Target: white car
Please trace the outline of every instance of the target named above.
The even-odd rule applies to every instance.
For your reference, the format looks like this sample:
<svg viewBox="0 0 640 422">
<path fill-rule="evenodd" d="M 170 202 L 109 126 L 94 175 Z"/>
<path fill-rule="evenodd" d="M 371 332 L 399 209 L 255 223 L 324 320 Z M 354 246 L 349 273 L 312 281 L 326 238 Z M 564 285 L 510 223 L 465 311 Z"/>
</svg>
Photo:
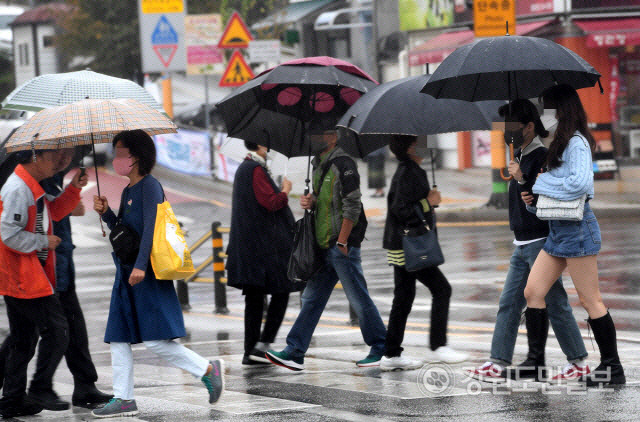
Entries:
<svg viewBox="0 0 640 422">
<path fill-rule="evenodd" d="M 12 52 L 12 30 L 9 25 L 14 19 L 26 11 L 23 7 L 11 5 L 0 5 L 0 50 L 9 54 Z"/>
</svg>

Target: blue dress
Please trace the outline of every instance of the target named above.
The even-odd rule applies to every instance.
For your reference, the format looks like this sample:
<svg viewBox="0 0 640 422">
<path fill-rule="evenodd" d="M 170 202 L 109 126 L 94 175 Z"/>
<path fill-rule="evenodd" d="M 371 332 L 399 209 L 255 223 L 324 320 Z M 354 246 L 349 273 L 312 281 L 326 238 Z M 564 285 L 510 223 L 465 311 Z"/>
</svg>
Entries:
<svg viewBox="0 0 640 422">
<path fill-rule="evenodd" d="M 124 202 L 122 222 L 140 234 L 140 249 L 134 266 L 122 264 L 114 254 L 112 254 L 116 265 L 116 272 L 104 341 L 108 343 L 114 342 L 139 343 L 143 341 L 158 340 L 167 340 L 186 336 L 182 312 L 172 280 L 156 280 L 150 261 L 150 256 L 157 209 L 157 205 L 163 202 L 163 192 L 160 183 L 152 175 L 148 175 L 134 185 L 124 189 L 122 198 Z M 134 286 L 129 286 L 128 279 L 134 267 L 146 271 L 144 280 Z M 103 215 L 103 219 L 111 230 L 115 226 L 117 218 L 114 211 L 110 209 Z"/>
</svg>

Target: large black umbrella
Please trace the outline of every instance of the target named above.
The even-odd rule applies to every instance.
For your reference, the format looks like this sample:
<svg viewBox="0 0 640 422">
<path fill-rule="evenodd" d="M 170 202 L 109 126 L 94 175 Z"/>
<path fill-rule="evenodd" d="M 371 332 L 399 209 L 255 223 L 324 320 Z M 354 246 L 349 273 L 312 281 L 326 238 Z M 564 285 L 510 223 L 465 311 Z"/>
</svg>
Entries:
<svg viewBox="0 0 640 422">
<path fill-rule="evenodd" d="M 356 66 L 344 61 L 328 57 L 311 57 L 287 62 L 277 66 L 259 75 L 230 94 L 216 105 L 225 122 L 228 136 L 242 139 L 264 145 L 281 153 L 288 157 L 309 155 L 310 147 L 308 138 L 305 134 L 310 125 L 322 129 L 332 129 L 343 114 L 361 95 L 377 85 L 377 82 Z"/>
<path fill-rule="evenodd" d="M 594 86 L 601 76 L 591 65 L 573 51 L 550 40 L 536 37 L 506 35 L 480 39 L 470 44 L 458 48 L 440 64 L 421 91 L 437 98 L 449 98 L 469 101 L 492 100 L 511 100 L 537 97 L 547 88 L 560 84 L 567 84 L 576 89 Z"/>
<path fill-rule="evenodd" d="M 471 102 L 448 99 L 438 99 L 419 92 L 431 75 L 421 75 L 396 80 L 379 85 L 360 98 L 344 115 L 337 124 L 343 133 L 338 143 L 346 152 L 354 156 L 362 157 L 388 144 L 395 135 L 423 136 L 442 133 L 475 130 L 490 130 L 493 122 L 499 119 L 497 110 L 505 101 L 493 101 Z"/>
</svg>

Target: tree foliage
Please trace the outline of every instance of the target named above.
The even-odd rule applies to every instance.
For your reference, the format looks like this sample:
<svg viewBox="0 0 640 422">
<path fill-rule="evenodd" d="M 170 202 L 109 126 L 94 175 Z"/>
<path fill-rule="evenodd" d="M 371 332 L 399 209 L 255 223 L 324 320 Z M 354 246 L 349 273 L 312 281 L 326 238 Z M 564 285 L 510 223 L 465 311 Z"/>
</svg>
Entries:
<svg viewBox="0 0 640 422">
<path fill-rule="evenodd" d="M 119 77 L 130 78 L 139 75 L 141 67 L 139 41 L 138 8 L 133 6 L 134 1 L 69 0 L 75 7 L 74 11 L 63 19 L 61 25 L 63 30 L 57 38 L 57 46 L 62 55 L 62 62 L 68 67 L 76 57 L 93 57 L 90 67 L 95 71 Z M 78 70 L 70 68 L 67 70 Z"/>
<path fill-rule="evenodd" d="M 221 12 L 225 21 L 226 22 L 233 12 L 236 11 L 240 14 L 249 26 L 259 21 L 267 16 L 284 7 L 288 4 L 288 0 L 221 0 Z"/>
</svg>

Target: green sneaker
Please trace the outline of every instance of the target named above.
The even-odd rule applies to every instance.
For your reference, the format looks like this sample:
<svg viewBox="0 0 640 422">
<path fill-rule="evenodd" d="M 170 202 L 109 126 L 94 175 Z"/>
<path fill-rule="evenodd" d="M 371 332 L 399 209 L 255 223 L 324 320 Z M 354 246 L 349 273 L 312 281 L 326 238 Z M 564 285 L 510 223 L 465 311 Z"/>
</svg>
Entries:
<svg viewBox="0 0 640 422">
<path fill-rule="evenodd" d="M 266 357 L 273 363 L 277 365 L 282 366 L 291 370 L 298 371 L 304 370 L 304 357 L 293 357 L 288 353 L 284 351 L 278 352 L 271 350 L 266 351 Z"/>
<path fill-rule="evenodd" d="M 380 366 L 380 362 L 382 358 L 382 356 L 375 355 L 371 354 L 370 354 L 365 358 L 356 362 L 357 367 L 373 367 Z"/>
<path fill-rule="evenodd" d="M 92 411 L 92 415 L 97 418 L 106 418 L 130 416 L 134 416 L 138 414 L 137 406 L 135 400 L 123 400 L 119 398 L 113 398 L 103 407 L 99 408 Z"/>
<path fill-rule="evenodd" d="M 221 359 L 210 361 L 212 368 L 210 373 L 203 376 L 201 380 L 206 387 L 209 393 L 209 403 L 211 404 L 216 403 L 219 399 L 224 389 L 224 361 Z"/>
</svg>

